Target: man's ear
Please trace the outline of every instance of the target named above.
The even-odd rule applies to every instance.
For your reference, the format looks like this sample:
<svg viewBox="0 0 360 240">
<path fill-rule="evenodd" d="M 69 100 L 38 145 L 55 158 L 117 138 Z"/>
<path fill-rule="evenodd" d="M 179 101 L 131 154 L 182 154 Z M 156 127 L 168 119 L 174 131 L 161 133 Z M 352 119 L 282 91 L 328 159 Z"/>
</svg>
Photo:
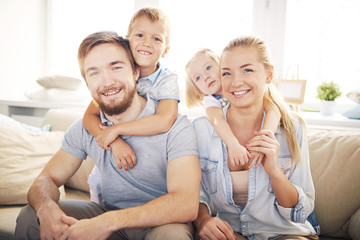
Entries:
<svg viewBox="0 0 360 240">
<path fill-rule="evenodd" d="M 269 84 L 272 82 L 274 75 L 274 68 L 275 67 L 271 66 L 268 72 L 267 78 L 266 79 L 266 83 Z"/>
<path fill-rule="evenodd" d="M 170 48 L 170 46 L 167 46 L 162 55 L 160 56 L 164 58 L 165 58 L 165 57 L 168 52 Z"/>
</svg>

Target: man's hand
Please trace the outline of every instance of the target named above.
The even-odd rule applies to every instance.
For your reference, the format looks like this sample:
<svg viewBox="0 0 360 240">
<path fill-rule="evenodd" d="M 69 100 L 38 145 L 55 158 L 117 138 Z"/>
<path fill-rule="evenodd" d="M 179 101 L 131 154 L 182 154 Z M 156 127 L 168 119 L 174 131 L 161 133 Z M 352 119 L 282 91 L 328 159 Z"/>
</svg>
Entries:
<svg viewBox="0 0 360 240">
<path fill-rule="evenodd" d="M 83 239 L 88 240 L 92 239 L 97 240 L 107 239 L 111 235 L 112 231 L 106 231 L 107 227 L 106 226 L 106 221 L 100 221 L 99 217 L 94 217 L 96 218 L 78 220 L 72 217 L 67 216 L 62 214 L 61 218 L 62 222 L 70 227 L 61 235 L 60 240 L 70 240 L 74 239 L 79 240 Z"/>
<path fill-rule="evenodd" d="M 236 237 L 233 231 L 233 230 L 227 222 L 220 219 L 221 218 L 215 217 L 210 217 L 198 225 L 199 237 L 204 240 L 222 240 L 220 239 L 229 240 L 236 240 Z"/>
<path fill-rule="evenodd" d="M 55 204 L 53 208 L 48 208 L 45 212 L 45 208 L 42 213 L 41 211 L 43 210 L 39 210 L 38 215 L 40 223 L 40 235 L 41 239 L 59 239 L 62 234 L 69 228 L 69 224 L 66 223 L 61 220 L 61 216 L 65 213 L 59 208 L 57 204 Z"/>
</svg>

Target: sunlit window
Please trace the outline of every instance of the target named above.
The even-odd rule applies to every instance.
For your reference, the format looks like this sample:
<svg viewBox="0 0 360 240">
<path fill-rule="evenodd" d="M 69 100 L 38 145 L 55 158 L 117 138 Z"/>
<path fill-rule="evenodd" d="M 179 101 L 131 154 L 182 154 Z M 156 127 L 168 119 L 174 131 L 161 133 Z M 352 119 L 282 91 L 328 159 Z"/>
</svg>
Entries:
<svg viewBox="0 0 360 240">
<path fill-rule="evenodd" d="M 48 68 L 49 73 L 54 74 L 54 73 L 81 77 L 79 70 L 77 59 L 77 54 L 78 48 L 82 40 L 88 35 L 98 31 L 110 30 L 118 32 L 121 35 L 125 36 L 130 19 L 134 11 L 134 0 L 123 1 L 113 0 L 104 0 L 100 1 L 96 0 L 51 0 L 49 7 L 49 27 Z"/>
<path fill-rule="evenodd" d="M 340 85 L 343 92 L 343 97 L 338 101 L 345 103 L 349 101 L 345 96 L 349 91 L 360 88 L 360 32 L 358 29 L 358 23 L 360 23 L 360 1 L 356 0 L 289 0 L 287 3 L 287 12 L 286 21 L 287 25 L 285 33 L 285 46 L 284 75 L 289 79 L 307 79 L 307 84 L 305 98 L 305 102 L 316 102 L 316 87 L 323 81 L 332 81 L 336 82 Z"/>
</svg>

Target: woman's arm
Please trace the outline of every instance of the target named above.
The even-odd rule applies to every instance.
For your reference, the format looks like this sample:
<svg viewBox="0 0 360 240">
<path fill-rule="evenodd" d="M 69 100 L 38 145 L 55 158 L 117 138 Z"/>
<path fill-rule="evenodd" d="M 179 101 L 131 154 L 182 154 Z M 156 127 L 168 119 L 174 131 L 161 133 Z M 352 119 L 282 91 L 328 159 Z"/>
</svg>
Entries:
<svg viewBox="0 0 360 240">
<path fill-rule="evenodd" d="M 289 180 L 283 172 L 280 167 L 278 163 L 278 155 L 280 144 L 276 139 L 273 132 L 269 130 L 261 130 L 256 136 L 252 138 L 248 144 L 248 149 L 251 151 L 256 151 L 264 154 L 265 158 L 262 162 L 263 167 L 269 176 L 271 181 L 272 187 L 279 205 L 286 208 L 292 208 L 296 206 L 298 202 L 299 196 L 298 192 L 296 188 Z"/>
<path fill-rule="evenodd" d="M 221 139 L 226 145 L 228 149 L 228 153 L 231 164 L 235 165 L 244 164 L 248 162 L 250 155 L 246 148 L 240 144 L 231 129 L 225 118 L 221 108 L 215 107 L 207 107 L 206 110 L 207 117 L 212 126 L 214 127 L 216 132 Z"/>
</svg>

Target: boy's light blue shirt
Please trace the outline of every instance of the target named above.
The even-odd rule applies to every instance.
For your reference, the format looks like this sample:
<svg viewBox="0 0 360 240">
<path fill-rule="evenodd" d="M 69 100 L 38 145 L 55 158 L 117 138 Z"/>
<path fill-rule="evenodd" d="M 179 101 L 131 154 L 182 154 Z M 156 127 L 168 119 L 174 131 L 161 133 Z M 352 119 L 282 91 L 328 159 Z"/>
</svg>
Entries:
<svg viewBox="0 0 360 240">
<path fill-rule="evenodd" d="M 180 100 L 179 95 L 179 88 L 177 80 L 178 77 L 176 73 L 164 67 L 159 63 L 159 67 L 157 71 L 152 74 L 148 76 L 143 78 L 139 78 L 137 81 L 137 91 L 139 95 L 145 97 L 147 95 L 152 99 L 158 102 L 159 100 L 164 99 L 173 99 Z"/>
<path fill-rule="evenodd" d="M 202 117 L 193 121 L 198 140 L 199 156 L 202 172 L 202 177 L 200 201 L 208 206 L 212 200 L 213 207 L 217 212 L 218 217 L 228 222 L 235 231 L 240 233 L 250 239 L 266 239 L 275 237 L 281 235 L 315 235 L 314 229 L 307 219 L 308 215 L 313 212 L 314 207 L 315 191 L 310 171 L 308 149 L 306 138 L 299 120 L 293 120 L 295 127 L 297 138 L 300 144 L 302 158 L 300 163 L 291 169 L 291 158 L 285 134 L 280 130 L 274 135 L 280 144 L 279 155 L 279 164 L 284 173 L 290 181 L 297 189 L 299 196 L 298 204 L 293 208 L 285 208 L 279 205 L 275 197 L 268 174 L 265 171 L 262 165 L 258 167 L 254 167 L 249 170 L 248 201 L 244 208 L 236 205 L 233 200 L 233 190 L 231 177 L 227 162 L 228 159 L 226 146 L 218 136 L 206 117 Z M 224 108 L 225 116 L 229 105 Z"/>
</svg>

